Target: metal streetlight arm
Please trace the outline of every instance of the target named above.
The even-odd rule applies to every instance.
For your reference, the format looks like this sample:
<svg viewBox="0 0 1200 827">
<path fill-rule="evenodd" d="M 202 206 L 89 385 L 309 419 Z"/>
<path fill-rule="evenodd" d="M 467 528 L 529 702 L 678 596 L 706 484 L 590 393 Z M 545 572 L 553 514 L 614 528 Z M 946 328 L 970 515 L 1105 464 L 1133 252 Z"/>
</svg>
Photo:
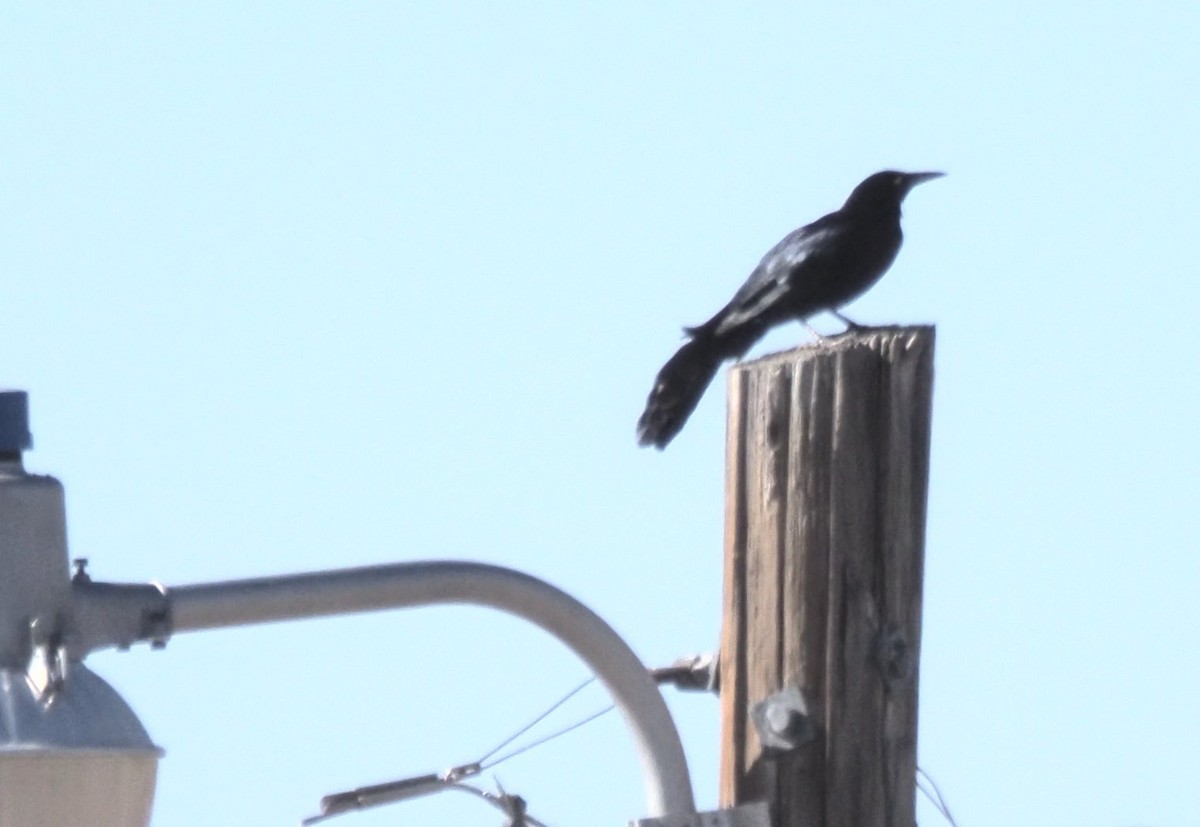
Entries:
<svg viewBox="0 0 1200 827">
<path fill-rule="evenodd" d="M 552 634 L 574 651 L 607 687 L 632 732 L 643 767 L 650 817 L 684 816 L 696 813 L 691 785 L 681 741 L 662 696 L 642 662 L 606 622 L 572 596 L 536 578 L 507 568 L 471 562 L 431 561 L 385 565 L 165 588 L 94 583 L 78 573 L 73 584 L 75 622 L 71 637 L 73 656 L 109 646 L 126 646 L 138 639 L 161 644 L 173 633 L 376 610 L 444 604 L 470 604 L 494 608 L 524 618 Z"/>
</svg>

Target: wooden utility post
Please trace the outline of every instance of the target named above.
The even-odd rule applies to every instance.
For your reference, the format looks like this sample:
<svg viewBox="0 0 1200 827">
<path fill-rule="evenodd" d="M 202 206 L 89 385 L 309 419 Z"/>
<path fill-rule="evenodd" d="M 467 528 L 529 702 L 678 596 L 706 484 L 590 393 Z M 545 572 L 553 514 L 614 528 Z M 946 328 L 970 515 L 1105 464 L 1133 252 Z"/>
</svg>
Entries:
<svg viewBox="0 0 1200 827">
<path fill-rule="evenodd" d="M 722 717 L 721 804 L 725 806 L 759 800 L 770 802 L 774 827 L 914 827 L 917 711 L 924 531 L 929 458 L 934 329 L 930 327 L 873 329 L 739 365 L 729 373 L 725 597 L 720 670 Z M 802 696 L 808 715 L 788 712 Z"/>
</svg>

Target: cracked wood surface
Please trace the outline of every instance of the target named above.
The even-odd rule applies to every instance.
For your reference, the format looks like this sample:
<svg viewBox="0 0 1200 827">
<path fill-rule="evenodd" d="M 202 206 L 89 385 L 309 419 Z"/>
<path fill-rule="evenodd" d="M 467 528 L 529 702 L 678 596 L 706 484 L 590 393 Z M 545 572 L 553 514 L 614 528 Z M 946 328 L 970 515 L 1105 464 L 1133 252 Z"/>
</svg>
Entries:
<svg viewBox="0 0 1200 827">
<path fill-rule="evenodd" d="M 734 366 L 729 372 L 724 611 L 721 647 L 722 735 L 720 794 L 722 806 L 761 799 L 771 802 L 775 827 L 914 827 L 917 705 L 926 498 L 928 479 L 934 340 L 933 327 L 874 328 Z M 748 714 L 752 705 L 789 685 L 801 689 L 817 731 L 817 739 L 787 754 L 765 755 Z"/>
</svg>

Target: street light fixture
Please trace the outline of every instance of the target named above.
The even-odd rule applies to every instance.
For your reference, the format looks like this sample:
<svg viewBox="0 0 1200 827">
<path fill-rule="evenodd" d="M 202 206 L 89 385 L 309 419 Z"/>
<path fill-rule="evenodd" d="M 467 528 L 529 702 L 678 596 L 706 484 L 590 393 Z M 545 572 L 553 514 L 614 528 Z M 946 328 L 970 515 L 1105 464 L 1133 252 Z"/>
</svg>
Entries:
<svg viewBox="0 0 1200 827">
<path fill-rule="evenodd" d="M 0 827 L 143 827 L 149 823 L 159 754 L 132 711 L 112 688 L 70 655 L 72 593 L 67 571 L 65 514 L 62 485 L 54 478 L 26 474 L 20 453 L 30 445 L 26 393 L 0 390 Z"/>
<path fill-rule="evenodd" d="M 144 827 L 149 824 L 158 758 L 162 755 L 118 693 L 82 664 L 89 652 L 146 641 L 160 648 L 173 633 L 383 609 L 452 603 L 485 606 L 525 618 L 559 639 L 586 662 L 610 693 L 630 728 L 642 763 L 650 818 L 637 824 L 698 825 L 685 755 L 670 714 L 648 671 L 624 641 L 590 609 L 552 585 L 507 568 L 467 562 L 427 561 L 167 588 L 155 585 L 94 583 L 81 564 L 72 578 L 68 573 L 63 487 L 54 477 L 26 474 L 20 453 L 29 446 L 27 396 L 23 391 L 0 391 L 0 827 Z"/>
</svg>

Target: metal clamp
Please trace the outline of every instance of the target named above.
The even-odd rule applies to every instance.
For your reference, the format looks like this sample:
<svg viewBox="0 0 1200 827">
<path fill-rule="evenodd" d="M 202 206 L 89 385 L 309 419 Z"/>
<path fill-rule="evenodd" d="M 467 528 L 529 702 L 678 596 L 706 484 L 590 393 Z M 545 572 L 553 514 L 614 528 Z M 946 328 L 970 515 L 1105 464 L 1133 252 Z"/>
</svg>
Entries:
<svg viewBox="0 0 1200 827">
<path fill-rule="evenodd" d="M 501 787 L 495 794 L 461 782 L 479 774 L 483 769 L 478 762 L 453 767 L 441 773 L 433 773 L 326 795 L 320 800 L 320 814 L 301 820 L 302 827 L 308 827 L 343 814 L 450 790 L 456 790 L 474 795 L 493 805 L 504 813 L 512 827 L 546 827 L 527 813 L 525 800 L 517 795 L 506 793 Z"/>
<path fill-rule="evenodd" d="M 69 661 L 64 643 L 60 620 L 43 617 L 35 617 L 29 623 L 29 634 L 31 653 L 26 672 L 27 677 L 42 702 L 48 703 L 63 686 L 66 681 Z"/>
</svg>

